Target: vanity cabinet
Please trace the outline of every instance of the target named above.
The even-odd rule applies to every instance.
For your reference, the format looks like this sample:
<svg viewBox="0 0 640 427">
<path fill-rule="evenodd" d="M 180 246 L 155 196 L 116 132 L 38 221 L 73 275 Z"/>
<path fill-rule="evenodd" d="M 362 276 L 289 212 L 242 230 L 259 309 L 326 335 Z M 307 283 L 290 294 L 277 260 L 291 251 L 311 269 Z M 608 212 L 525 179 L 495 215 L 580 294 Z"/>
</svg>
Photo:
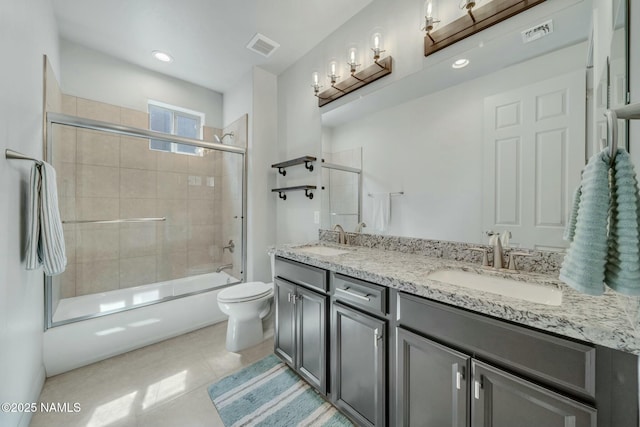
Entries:
<svg viewBox="0 0 640 427">
<path fill-rule="evenodd" d="M 385 318 L 386 314 L 387 289 L 373 284 L 344 276 L 336 274 L 332 276 L 331 344 L 332 350 L 331 368 L 332 374 L 332 402 L 360 426 L 386 426 L 387 406 L 387 334 L 388 322 Z"/>
<path fill-rule="evenodd" d="M 327 271 L 288 260 L 277 258 L 275 265 L 276 276 L 274 281 L 275 323 L 274 352 L 292 368 L 320 392 L 326 395 L 327 391 L 327 328 L 328 318 Z"/>
<path fill-rule="evenodd" d="M 597 422 L 597 411 L 593 406 L 581 403 L 578 398 L 592 403 L 595 396 L 595 348 L 586 345 L 544 334 L 402 293 L 398 297 L 398 324 L 395 335 L 396 368 L 395 375 L 395 418 L 397 426 L 512 427 L 563 427 L 570 425 L 577 427 L 595 427 Z"/>
</svg>

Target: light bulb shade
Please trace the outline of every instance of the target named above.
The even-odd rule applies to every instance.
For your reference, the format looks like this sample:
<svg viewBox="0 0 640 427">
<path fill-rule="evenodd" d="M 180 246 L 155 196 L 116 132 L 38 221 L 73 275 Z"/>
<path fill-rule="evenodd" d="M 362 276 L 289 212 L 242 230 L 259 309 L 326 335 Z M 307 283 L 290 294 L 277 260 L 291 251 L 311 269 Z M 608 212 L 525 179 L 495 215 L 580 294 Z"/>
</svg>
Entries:
<svg viewBox="0 0 640 427">
<path fill-rule="evenodd" d="M 328 64 L 327 69 L 327 75 L 329 78 L 332 84 L 334 83 L 338 80 L 340 76 L 337 74 L 340 68 L 339 67 L 339 63 L 336 59 L 332 59 Z"/>
<path fill-rule="evenodd" d="M 424 8 L 423 13 L 424 18 L 435 18 L 438 16 L 437 13 L 437 4 L 435 0 L 426 0 L 424 4 Z"/>
<path fill-rule="evenodd" d="M 371 47 L 372 49 L 376 49 L 382 51 L 384 48 L 384 41 L 382 33 L 378 31 L 377 31 L 372 34 L 371 39 Z"/>
<path fill-rule="evenodd" d="M 347 64 L 350 65 L 354 65 L 358 63 L 358 52 L 356 47 L 350 47 L 347 52 Z"/>
<path fill-rule="evenodd" d="M 312 74 L 312 83 L 314 86 L 319 85 L 319 75 L 317 71 L 314 71 Z"/>
</svg>

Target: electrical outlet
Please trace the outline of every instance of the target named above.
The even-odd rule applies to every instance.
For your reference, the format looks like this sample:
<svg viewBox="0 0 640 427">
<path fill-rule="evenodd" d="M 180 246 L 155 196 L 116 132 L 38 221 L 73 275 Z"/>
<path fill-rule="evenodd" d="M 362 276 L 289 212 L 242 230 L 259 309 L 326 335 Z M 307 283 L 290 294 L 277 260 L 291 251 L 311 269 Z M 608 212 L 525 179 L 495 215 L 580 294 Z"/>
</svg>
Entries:
<svg viewBox="0 0 640 427">
<path fill-rule="evenodd" d="M 318 211 L 314 211 L 314 224 L 319 224 L 320 222 L 320 212 Z"/>
</svg>

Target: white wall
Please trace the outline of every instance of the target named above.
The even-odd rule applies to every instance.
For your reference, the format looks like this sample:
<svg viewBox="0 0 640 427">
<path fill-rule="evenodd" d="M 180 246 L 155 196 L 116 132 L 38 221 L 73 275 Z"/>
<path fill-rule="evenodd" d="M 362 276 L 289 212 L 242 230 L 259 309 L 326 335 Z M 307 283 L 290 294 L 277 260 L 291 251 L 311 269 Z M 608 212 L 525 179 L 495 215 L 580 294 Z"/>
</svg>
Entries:
<svg viewBox="0 0 640 427">
<path fill-rule="evenodd" d="M 222 129 L 222 94 L 212 90 L 149 70 L 66 40 L 61 40 L 60 46 L 61 64 L 61 90 L 66 94 L 90 99 L 142 111 L 147 111 L 147 100 L 151 99 L 205 113 L 205 125 Z"/>
<path fill-rule="evenodd" d="M 630 84 L 631 102 L 634 103 L 640 102 L 640 48 L 633 42 L 640 40 L 640 4 L 637 2 L 630 2 L 630 18 L 629 18 L 631 34 L 629 39 L 631 40 L 630 59 Z M 634 120 L 630 122 L 630 153 L 635 165 L 637 173 L 640 173 L 640 121 Z"/>
<path fill-rule="evenodd" d="M 255 68 L 241 78 L 235 87 L 225 93 L 223 113 L 225 127 L 244 114 L 248 114 L 248 162 L 247 185 L 248 189 L 247 200 L 248 205 L 247 232 L 247 262 L 246 275 L 247 281 L 272 281 L 270 264 L 266 249 L 275 243 L 275 198 L 271 191 L 275 184 L 275 171 L 270 167 L 277 159 L 275 148 L 277 144 L 277 81 L 276 76 L 259 68 Z"/>
<path fill-rule="evenodd" d="M 371 225 L 372 201 L 366 193 L 405 191 L 405 195 L 392 198 L 392 215 L 388 234 L 468 242 L 482 242 L 482 206 L 484 98 L 577 70 L 584 70 L 586 43 L 581 43 L 491 74 L 373 114 L 365 118 L 334 128 L 331 139 L 331 152 L 363 146 L 363 220 Z M 370 227 L 366 232 L 375 232 Z"/>
<path fill-rule="evenodd" d="M 59 77 L 59 60 L 57 30 L 51 3 L 47 0 L 0 0 L 0 46 L 4 59 L 0 72 L 0 149 L 2 155 L 0 159 L 0 402 L 37 402 L 45 376 L 42 355 L 43 317 L 43 270 L 26 271 L 24 261 L 27 191 L 31 162 L 4 159 L 4 149 L 9 148 L 42 159 L 43 81 L 43 53 L 48 56 L 55 72 Z M 0 412 L 0 425 L 8 427 L 29 424 L 30 414 Z"/>
</svg>

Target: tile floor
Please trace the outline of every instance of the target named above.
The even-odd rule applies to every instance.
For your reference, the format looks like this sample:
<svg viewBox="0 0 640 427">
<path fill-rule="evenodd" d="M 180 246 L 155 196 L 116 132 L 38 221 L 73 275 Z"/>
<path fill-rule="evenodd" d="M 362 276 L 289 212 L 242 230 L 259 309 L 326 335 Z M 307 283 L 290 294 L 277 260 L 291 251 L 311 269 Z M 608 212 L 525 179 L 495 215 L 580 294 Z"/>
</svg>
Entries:
<svg viewBox="0 0 640 427">
<path fill-rule="evenodd" d="M 273 352 L 273 340 L 269 339 L 258 345 L 239 353 L 230 353 L 225 350 L 225 338 L 227 322 L 224 322 L 183 335 L 56 376 L 47 379 L 40 397 L 40 402 L 80 403 L 81 411 L 77 413 L 35 413 L 30 427 L 223 427 L 222 423 L 207 393 L 207 387 L 218 379 L 258 360 Z"/>
</svg>

